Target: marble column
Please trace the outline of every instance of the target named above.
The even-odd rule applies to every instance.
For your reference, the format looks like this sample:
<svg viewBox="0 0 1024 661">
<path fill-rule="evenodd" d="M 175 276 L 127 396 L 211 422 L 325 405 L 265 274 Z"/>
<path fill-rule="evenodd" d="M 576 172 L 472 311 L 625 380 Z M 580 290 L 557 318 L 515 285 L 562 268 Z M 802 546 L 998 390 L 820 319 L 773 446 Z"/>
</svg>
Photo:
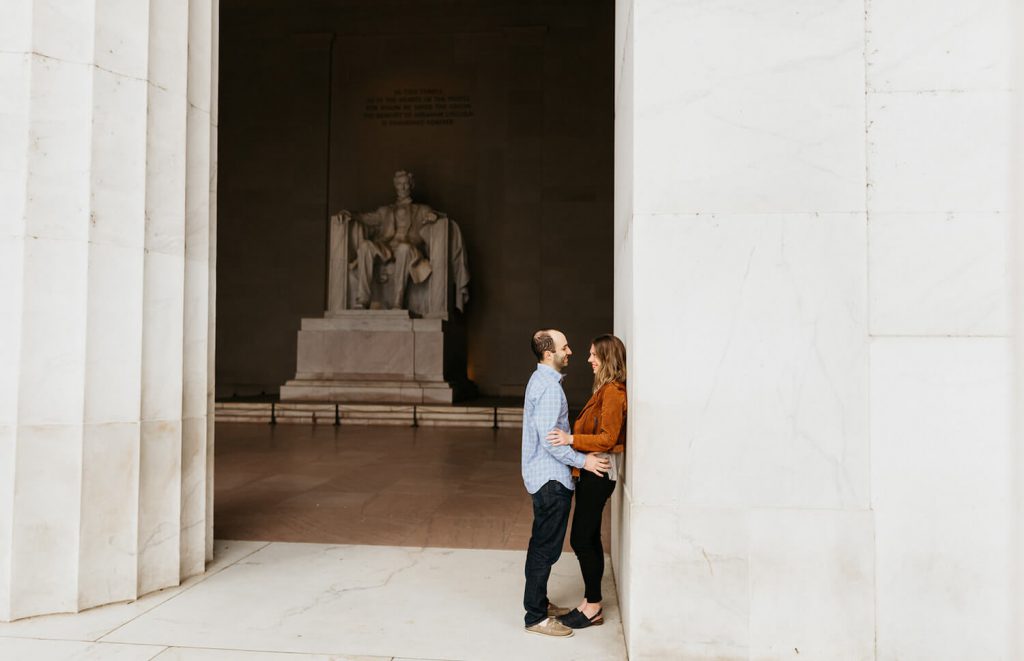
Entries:
<svg viewBox="0 0 1024 661">
<path fill-rule="evenodd" d="M 0 621 L 53 612 L 72 612 L 101 604 L 132 599 L 202 571 L 209 552 L 212 431 L 213 184 L 215 180 L 216 0 L 95 0 L 89 1 L 11 0 L 0 25 L 0 145 L 0 283 L 0 507 Z"/>
<path fill-rule="evenodd" d="M 1010 3 L 987 0 L 967 17 L 952 0 L 930 4 L 927 13 L 910 1 L 804 0 L 769 6 L 754 1 L 681 3 L 670 0 L 623 0 L 617 3 L 616 71 L 616 328 L 630 347 L 630 422 L 625 477 L 615 508 L 614 561 L 631 659 L 928 659 L 1007 658 L 1011 471 L 1009 293 L 1005 244 L 1008 219 Z"/>
<path fill-rule="evenodd" d="M 1013 481 L 1011 290 L 1007 245 L 1011 223 L 1012 66 L 1013 62 L 1012 2 L 982 0 L 966 15 L 955 1 L 941 0 L 924 12 L 913 2 L 870 3 L 866 24 L 867 44 L 868 270 L 869 275 L 871 502 L 875 520 L 876 658 L 947 660 L 1016 658 L 1008 649 L 1012 520 L 1010 506 Z"/>
<path fill-rule="evenodd" d="M 1010 264 L 1012 281 L 1011 300 L 1019 302 L 1010 306 L 1011 321 L 1014 332 L 1014 426 L 1013 461 L 1010 469 L 1017 478 L 1013 482 L 1014 500 L 1008 525 L 1014 536 L 1011 552 L 1012 569 L 1011 588 L 1012 599 L 1009 622 L 1010 632 L 1010 658 L 1019 659 L 1024 658 L 1024 307 L 1018 303 L 1024 299 L 1024 229 L 1019 221 L 1011 223 Z M 1014 100 L 1013 111 L 1015 139 L 1013 145 L 1014 154 L 1013 183 L 1014 197 L 1012 204 L 1015 218 L 1019 219 L 1024 211 L 1024 101 L 1020 92 L 1024 87 L 1024 41 L 1017 38 L 1014 42 L 1015 55 Z M 1014 26 L 1015 34 L 1024 34 L 1024 5 L 1016 2 L 1014 15 L 1010 24 Z"/>
</svg>

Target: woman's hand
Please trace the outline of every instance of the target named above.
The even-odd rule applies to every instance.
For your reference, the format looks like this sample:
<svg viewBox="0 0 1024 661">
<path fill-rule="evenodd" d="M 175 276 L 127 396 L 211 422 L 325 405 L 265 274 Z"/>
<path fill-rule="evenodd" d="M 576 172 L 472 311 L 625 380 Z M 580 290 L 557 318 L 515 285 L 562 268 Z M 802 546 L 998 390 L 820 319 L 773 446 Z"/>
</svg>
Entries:
<svg viewBox="0 0 1024 661">
<path fill-rule="evenodd" d="M 560 429 L 553 429 L 547 433 L 547 439 L 552 446 L 563 446 L 572 444 L 573 436 Z"/>
</svg>

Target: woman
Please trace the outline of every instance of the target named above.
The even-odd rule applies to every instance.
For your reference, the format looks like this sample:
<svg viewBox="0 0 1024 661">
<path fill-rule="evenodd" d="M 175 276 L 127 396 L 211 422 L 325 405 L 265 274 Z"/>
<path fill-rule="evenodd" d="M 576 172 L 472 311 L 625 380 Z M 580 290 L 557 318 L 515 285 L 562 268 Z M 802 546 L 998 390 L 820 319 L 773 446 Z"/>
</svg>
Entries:
<svg viewBox="0 0 1024 661">
<path fill-rule="evenodd" d="M 585 584 L 585 595 L 581 605 L 558 619 L 565 625 L 577 629 L 602 624 L 603 619 L 601 586 L 604 568 L 604 551 L 600 537 L 603 508 L 614 489 L 618 474 L 618 459 L 624 448 L 626 433 L 626 352 L 622 340 L 612 335 L 602 335 L 593 340 L 588 361 L 594 372 L 593 394 L 575 422 L 572 436 L 557 428 L 548 433 L 547 438 L 552 445 L 572 445 L 577 451 L 603 453 L 611 459 L 611 467 L 607 475 L 599 476 L 587 471 L 572 471 L 578 479 L 575 492 L 576 503 L 572 521 L 570 542 L 580 564 Z"/>
</svg>

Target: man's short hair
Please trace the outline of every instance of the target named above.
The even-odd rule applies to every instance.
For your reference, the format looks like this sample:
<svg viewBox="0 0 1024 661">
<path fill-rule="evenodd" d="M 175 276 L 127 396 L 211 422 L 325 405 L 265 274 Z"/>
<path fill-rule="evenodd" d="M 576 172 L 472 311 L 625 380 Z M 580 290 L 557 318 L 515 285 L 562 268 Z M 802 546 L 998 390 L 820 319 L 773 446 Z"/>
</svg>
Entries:
<svg viewBox="0 0 1024 661">
<path fill-rule="evenodd" d="M 545 351 L 549 351 L 555 353 L 556 349 L 554 340 L 549 331 L 544 329 L 535 332 L 532 337 L 531 348 L 536 357 L 538 362 L 543 361 Z"/>
</svg>

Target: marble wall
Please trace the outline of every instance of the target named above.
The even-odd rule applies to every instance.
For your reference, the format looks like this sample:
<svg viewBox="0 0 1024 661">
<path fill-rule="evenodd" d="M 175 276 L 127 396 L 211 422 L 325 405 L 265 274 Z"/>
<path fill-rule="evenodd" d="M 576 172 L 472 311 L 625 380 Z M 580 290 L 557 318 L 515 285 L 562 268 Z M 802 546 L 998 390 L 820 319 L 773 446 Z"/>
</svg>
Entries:
<svg viewBox="0 0 1024 661">
<path fill-rule="evenodd" d="M 290 4 L 276 0 L 223 2 L 222 114 L 221 139 L 218 372 L 219 396 L 276 393 L 280 385 L 295 375 L 296 337 L 300 318 L 322 316 L 325 304 L 327 217 L 332 210 L 368 210 L 393 199 L 392 171 L 407 167 L 417 175 L 416 197 L 450 214 L 464 231 L 472 280 L 466 318 L 470 375 L 485 395 L 520 396 L 533 364 L 526 339 L 539 325 L 563 328 L 577 350 L 585 353 L 589 339 L 612 327 L 612 1 L 525 2 L 510 0 L 476 3 L 396 0 Z M 366 117 L 369 98 L 408 88 L 468 96 L 472 114 L 450 124 L 392 126 Z M 590 394 L 590 373 L 581 359 L 565 381 L 571 400 L 581 405 Z"/>
<path fill-rule="evenodd" d="M 1011 461 L 1011 363 L 1006 239 L 1009 223 L 1010 53 L 1008 1 L 987 0 L 966 13 L 958 3 L 881 2 L 796 0 L 780 8 L 742 0 L 706 3 L 624 0 L 616 4 L 616 329 L 629 344 L 631 421 L 626 479 L 616 504 L 615 565 L 632 659 L 1008 659 Z"/>
<path fill-rule="evenodd" d="M 202 571 L 212 549 L 212 344 L 214 200 L 216 137 L 216 0 L 82 3 L 16 0 L 7 3 L 0 27 L 0 86 L 5 90 L 0 112 L 0 281 L 0 473 L 0 621 L 132 599 Z"/>
</svg>

